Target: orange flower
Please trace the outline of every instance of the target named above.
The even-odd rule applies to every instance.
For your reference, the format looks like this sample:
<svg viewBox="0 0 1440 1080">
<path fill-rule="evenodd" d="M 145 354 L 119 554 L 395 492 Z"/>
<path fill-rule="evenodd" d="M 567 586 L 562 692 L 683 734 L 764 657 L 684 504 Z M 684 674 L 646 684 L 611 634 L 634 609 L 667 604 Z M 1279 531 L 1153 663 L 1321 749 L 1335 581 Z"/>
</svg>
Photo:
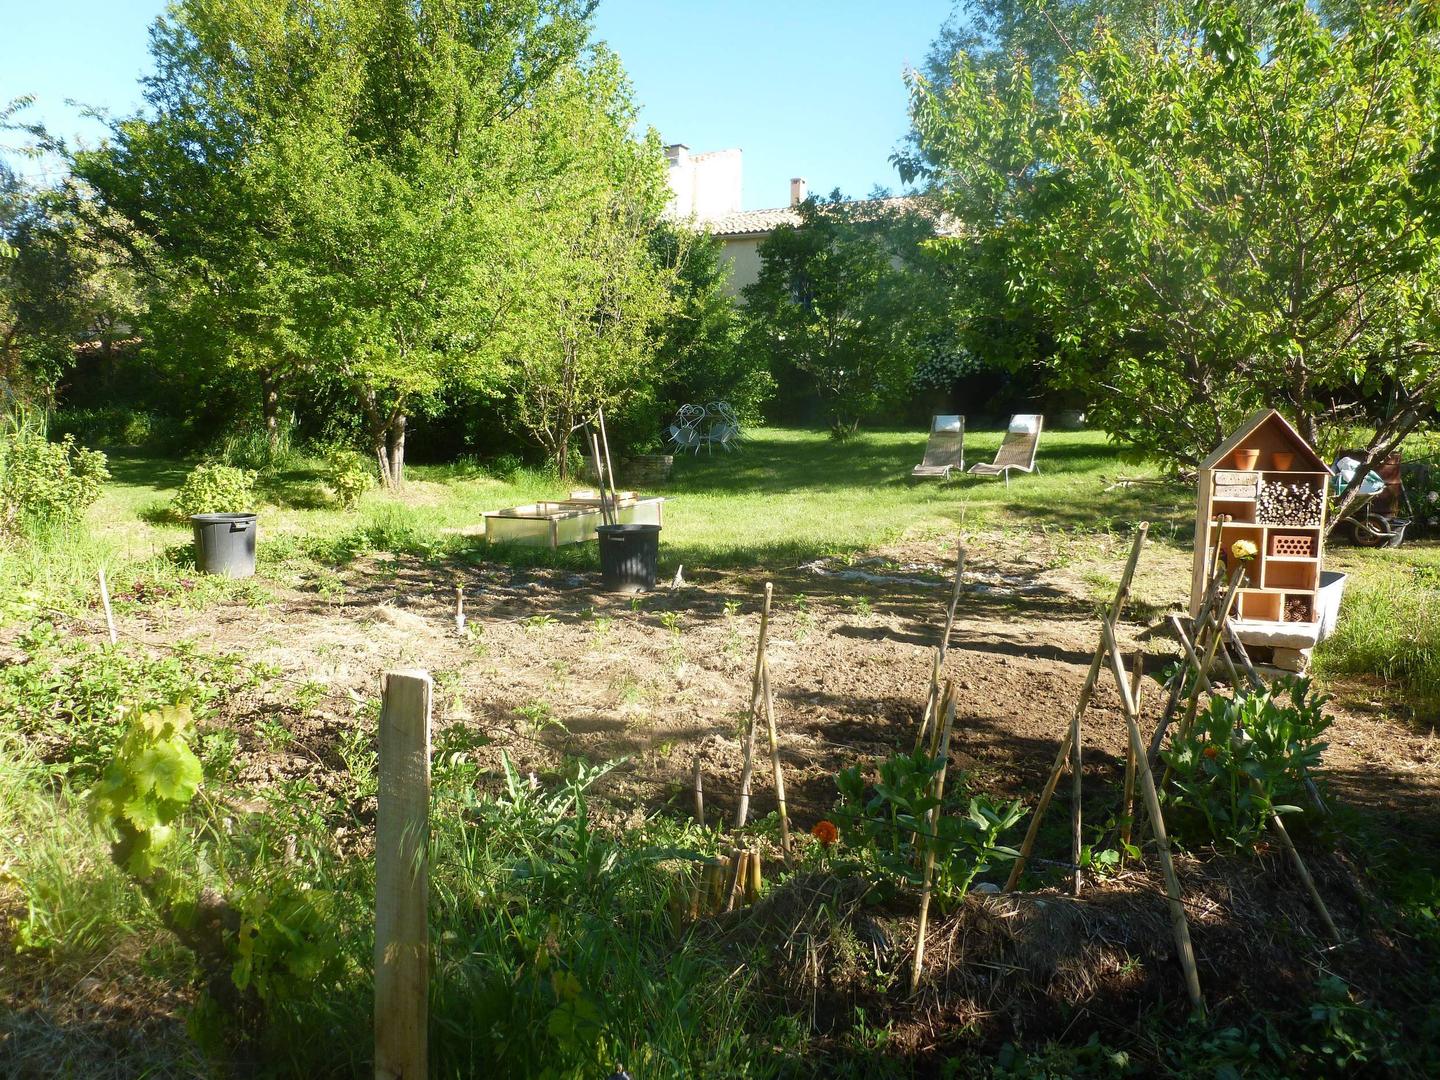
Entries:
<svg viewBox="0 0 1440 1080">
<path fill-rule="evenodd" d="M 1219 754 L 1219 749 L 1215 746 L 1211 745 L 1206 747 L 1203 751 L 1204 756 L 1209 759 L 1215 759 Z"/>
<path fill-rule="evenodd" d="M 839 836 L 837 827 L 831 822 L 827 820 L 822 820 L 811 829 L 811 833 L 823 846 L 827 847 L 835 843 Z"/>
</svg>

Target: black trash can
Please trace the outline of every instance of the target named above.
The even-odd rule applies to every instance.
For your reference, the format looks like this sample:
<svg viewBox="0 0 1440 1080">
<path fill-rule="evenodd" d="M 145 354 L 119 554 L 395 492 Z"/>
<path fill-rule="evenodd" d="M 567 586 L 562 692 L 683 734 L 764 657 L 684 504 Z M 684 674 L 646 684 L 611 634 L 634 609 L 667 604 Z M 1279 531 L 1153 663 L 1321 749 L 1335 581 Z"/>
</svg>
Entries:
<svg viewBox="0 0 1440 1080">
<path fill-rule="evenodd" d="M 654 588 L 658 561 L 658 543 L 661 526 L 653 524 L 616 524 L 597 526 L 597 531 L 602 579 L 605 588 L 611 592 L 634 593 L 648 591 Z"/>
<path fill-rule="evenodd" d="M 253 513 L 211 513 L 191 516 L 195 558 L 199 572 L 237 578 L 249 577 L 254 573 L 256 547 L 257 515 Z"/>
</svg>

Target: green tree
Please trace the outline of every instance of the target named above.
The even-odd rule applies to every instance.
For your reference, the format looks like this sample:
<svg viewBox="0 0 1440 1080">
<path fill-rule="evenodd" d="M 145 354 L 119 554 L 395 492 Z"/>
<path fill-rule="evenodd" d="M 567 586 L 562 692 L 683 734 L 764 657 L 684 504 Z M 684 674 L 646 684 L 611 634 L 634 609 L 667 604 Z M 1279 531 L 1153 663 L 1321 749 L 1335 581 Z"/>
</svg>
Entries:
<svg viewBox="0 0 1440 1080">
<path fill-rule="evenodd" d="M 970 229 L 948 245 L 947 257 L 1003 281 L 1014 302 L 1054 344 L 1053 364 L 1058 380 L 1087 394 L 1095 417 L 1120 439 L 1172 462 L 1194 464 L 1254 406 L 1275 404 L 1290 413 L 1313 442 L 1326 424 L 1344 420 L 1373 427 L 1366 455 L 1379 459 L 1432 414 L 1440 394 L 1435 287 L 1440 274 L 1435 104 L 1440 67 L 1434 14 L 1383 2 L 1352 11 L 1342 31 L 1297 0 L 1274 9 L 1273 30 L 1261 38 L 1225 4 L 1204 2 L 1190 23 L 1137 52 L 1102 24 L 1084 49 L 1060 62 L 1054 101 L 1037 92 L 1023 54 L 998 67 L 958 53 L 943 87 L 918 76 L 913 85 L 913 119 L 924 157 L 906 162 L 911 172 L 927 173 L 949 208 Z"/>
<path fill-rule="evenodd" d="M 667 195 L 661 146 L 653 132 L 643 144 L 629 136 L 635 113 L 617 59 L 600 50 L 590 65 L 560 78 L 544 99 L 546 126 L 537 132 L 534 153 L 537 163 L 554 166 L 549 181 L 509 210 L 523 225 L 511 234 L 517 246 L 499 261 L 508 269 L 491 285 L 507 312 L 496 332 L 506 367 L 505 386 L 514 404 L 516 423 L 540 444 L 563 476 L 568 470 L 574 432 L 600 409 L 621 410 L 651 392 L 663 377 L 654 342 L 656 327 L 673 307 L 675 270 L 654 258 L 650 242 Z"/>
<path fill-rule="evenodd" d="M 910 387 L 913 370 L 936 326 L 938 279 L 927 273 L 923 240 L 933 235 L 934 225 L 921 211 L 888 200 L 846 201 L 837 191 L 826 199 L 810 198 L 799 207 L 800 224 L 779 226 L 760 245 L 761 267 L 757 279 L 743 290 L 750 345 L 772 358 L 773 365 L 789 365 L 806 375 L 830 417 L 832 435 L 842 439 L 854 434 L 863 418 L 902 398 Z"/>
<path fill-rule="evenodd" d="M 402 483 L 408 415 L 433 404 L 449 379 L 494 386 L 501 368 L 488 339 L 502 312 L 490 277 L 516 219 L 506 211 L 513 199 L 547 181 L 527 155 L 536 99 L 562 71 L 572 70 L 585 44 L 592 3 L 581 0 L 421 0 L 260 0 L 240 6 L 213 0 L 178 0 L 151 33 L 156 74 L 146 82 L 147 112 L 113 124 L 109 146 L 75 156 L 74 169 L 156 253 L 146 264 L 165 285 L 153 325 L 196 361 L 234 365 L 257 374 L 267 423 L 273 429 L 276 393 L 309 375 L 351 387 L 383 480 L 393 489 Z"/>
<path fill-rule="evenodd" d="M 20 98 L 0 108 L 0 130 L 24 134 L 24 142 L 0 147 L 0 387 L 4 398 L 50 404 L 57 381 L 75 363 L 76 347 L 87 342 L 108 351 L 123 320 L 128 319 L 139 301 L 130 278 L 105 246 L 94 242 L 73 206 L 84 194 L 72 185 L 51 186 L 28 180 L 14 167 L 17 161 L 43 159 L 45 142 L 42 132 L 18 121 L 30 98 Z"/>
</svg>

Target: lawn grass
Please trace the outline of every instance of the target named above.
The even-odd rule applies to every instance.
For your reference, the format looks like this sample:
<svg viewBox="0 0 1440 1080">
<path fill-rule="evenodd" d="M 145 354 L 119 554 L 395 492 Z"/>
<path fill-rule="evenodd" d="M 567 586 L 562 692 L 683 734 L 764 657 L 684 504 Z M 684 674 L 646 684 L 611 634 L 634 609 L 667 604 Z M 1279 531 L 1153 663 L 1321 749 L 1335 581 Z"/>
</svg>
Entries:
<svg viewBox="0 0 1440 1080">
<path fill-rule="evenodd" d="M 1153 467 L 1123 463 L 1102 432 L 1051 432 L 1042 437 L 1039 476 L 1016 475 L 1013 483 L 968 477 L 949 483 L 911 483 L 908 473 L 923 451 L 924 436 L 911 431 L 866 432 L 842 444 L 814 431 L 766 427 L 755 432 L 739 453 L 677 457 L 672 481 L 652 493 L 665 495 L 664 560 L 692 565 L 768 565 L 867 549 L 912 530 L 950 531 L 962 517 L 969 524 L 1088 531 L 1131 528 L 1138 520 L 1150 519 L 1154 535 L 1188 541 L 1188 493 L 1179 486 L 1126 488 L 1106 493 L 1106 479 L 1119 475 L 1156 477 Z M 293 468 L 262 480 L 261 539 L 283 536 L 340 537 L 350 532 L 392 531 L 401 521 L 410 532 L 441 537 L 481 523 L 483 511 L 564 496 L 571 485 L 542 472 L 523 471 L 507 481 L 469 466 L 412 466 L 406 493 L 398 499 L 372 490 L 352 512 L 331 505 L 314 466 Z M 91 528 L 108 537 L 115 550 L 133 558 L 157 555 L 188 540 L 188 526 L 165 520 L 165 505 L 184 479 L 187 465 L 128 453 L 112 456 L 114 480 L 90 515 Z M 967 433 L 967 461 L 990 460 L 1004 434 L 1000 431 Z M 484 542 L 468 537 L 451 547 Z"/>
</svg>

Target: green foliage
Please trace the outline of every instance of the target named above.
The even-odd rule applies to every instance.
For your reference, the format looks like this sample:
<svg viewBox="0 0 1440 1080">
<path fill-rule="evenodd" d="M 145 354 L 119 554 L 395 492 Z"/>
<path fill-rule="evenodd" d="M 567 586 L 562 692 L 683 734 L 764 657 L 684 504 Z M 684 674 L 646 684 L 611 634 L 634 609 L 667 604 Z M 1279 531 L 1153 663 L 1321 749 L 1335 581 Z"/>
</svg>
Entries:
<svg viewBox="0 0 1440 1080">
<path fill-rule="evenodd" d="M 91 798 L 94 817 L 115 835 L 114 861 L 137 878 L 149 878 L 156 868 L 155 853 L 173 840 L 175 821 L 187 810 L 204 777 L 201 764 L 188 744 L 194 733 L 193 715 L 185 703 L 144 711 L 133 717 Z"/>
<path fill-rule="evenodd" d="M 1228 697 L 1213 696 L 1187 732 L 1177 732 L 1161 756 L 1173 775 L 1162 796 L 1168 805 L 1167 821 L 1177 837 L 1191 843 L 1211 842 L 1250 851 L 1268 826 L 1269 812 L 1298 813 L 1305 775 L 1316 767 L 1327 744 L 1319 739 L 1331 722 L 1323 711 L 1327 698 L 1312 695 L 1308 678 L 1276 680 L 1269 690 Z"/>
<path fill-rule="evenodd" d="M 662 221 L 652 234 L 651 245 L 660 264 L 677 268 L 672 288 L 677 300 L 657 329 L 657 352 L 668 375 L 657 393 L 657 417 L 650 417 L 655 432 L 685 403 L 703 404 L 720 399 L 729 403 L 744 423 L 758 421 L 761 407 L 774 392 L 775 384 L 764 354 L 742 346 L 743 320 L 736 304 L 725 288 L 730 269 L 722 256 L 722 241 L 707 233 L 692 233 L 688 226 Z"/>
<path fill-rule="evenodd" d="M 349 510 L 356 506 L 361 496 L 374 485 L 374 473 L 369 462 L 358 452 L 347 450 L 336 450 L 326 455 L 325 478 L 343 508 Z"/>
<path fill-rule="evenodd" d="M 68 434 L 58 443 L 50 442 L 36 425 L 22 420 L 0 436 L 0 537 L 36 537 L 56 527 L 74 525 L 100 496 L 102 485 L 110 478 L 105 454 L 81 447 Z"/>
<path fill-rule="evenodd" d="M 26 651 L 23 660 L 0 667 L 0 714 L 5 729 L 20 735 L 43 760 L 48 773 L 57 778 L 88 782 L 97 777 L 114 754 L 123 732 L 127 709 L 150 712 L 182 699 L 200 716 L 206 716 L 223 694 L 250 681 L 255 676 L 244 669 L 238 656 L 207 656 L 185 647 L 157 656 L 97 646 L 59 630 L 50 622 L 37 622 L 19 636 L 16 643 Z"/>
<path fill-rule="evenodd" d="M 923 852 L 930 848 L 935 852 L 934 896 L 944 904 L 962 900 L 976 876 L 987 872 L 996 861 L 1013 858 L 1017 853 L 999 843 L 1000 835 L 1024 818 L 1022 803 L 997 804 L 985 796 L 966 796 L 963 778 L 952 777 L 932 833 L 926 815 L 940 804 L 933 794 L 933 785 L 942 764 L 922 750 L 909 754 L 897 754 L 880 763 L 878 781 L 868 788 L 858 765 L 842 770 L 836 777 L 840 795 L 834 814 L 848 852 L 870 864 L 886 881 L 919 886 Z"/>
<path fill-rule="evenodd" d="M 1368 449 L 1381 450 L 1422 422 L 1440 396 L 1440 357 L 1432 333 L 1440 268 L 1440 190 L 1432 109 L 1440 79 L 1440 46 L 1433 9 L 1386 3 L 1351 5 L 1344 19 L 1330 20 L 1300 0 L 1272 6 L 1264 19 L 1248 18 L 1242 6 L 1208 0 L 1192 8 L 1160 2 L 1149 21 L 1095 19 L 1064 58 L 1009 52 L 1004 58 L 962 47 L 939 80 L 914 77 L 912 111 L 918 149 L 903 171 L 928 176 L 965 229 L 943 247 L 963 279 L 990 283 L 965 319 L 980 330 L 999 312 L 998 346 L 1048 361 L 1060 384 L 1087 396 L 1091 418 L 1134 447 L 1169 462 L 1194 464 L 1259 404 L 1283 407 L 1313 442 L 1332 413 L 1373 427 Z M 1037 31 L 1047 13 L 1029 13 L 1028 25 Z M 1084 3 L 1063 5 L 1067 13 L 1095 11 Z"/>
<path fill-rule="evenodd" d="M 254 508 L 256 472 L 214 462 L 208 462 L 195 466 L 172 501 L 171 510 L 174 516 L 183 520 L 198 514 L 248 512 Z"/>
<path fill-rule="evenodd" d="M 757 279 L 744 289 L 748 346 L 771 358 L 772 371 L 788 368 L 803 375 L 806 390 L 818 395 L 831 420 L 832 433 L 841 440 L 853 434 L 862 418 L 898 401 L 910 388 L 912 373 L 940 323 L 938 281 L 921 245 L 934 229 L 922 215 L 911 210 L 893 211 L 885 201 L 848 202 L 837 192 L 828 199 L 809 199 L 799 207 L 800 225 L 780 225 L 760 245 L 761 268 Z"/>
</svg>

